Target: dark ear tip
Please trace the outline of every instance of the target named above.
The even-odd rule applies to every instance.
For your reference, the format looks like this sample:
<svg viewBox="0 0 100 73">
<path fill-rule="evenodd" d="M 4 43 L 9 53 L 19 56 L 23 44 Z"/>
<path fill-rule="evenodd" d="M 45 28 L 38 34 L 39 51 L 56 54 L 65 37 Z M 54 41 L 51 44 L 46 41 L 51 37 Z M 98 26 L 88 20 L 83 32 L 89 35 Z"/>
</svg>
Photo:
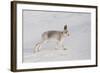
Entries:
<svg viewBox="0 0 100 73">
<path fill-rule="evenodd" d="M 64 29 L 67 29 L 67 25 L 66 26 L 65 24 Z"/>
</svg>

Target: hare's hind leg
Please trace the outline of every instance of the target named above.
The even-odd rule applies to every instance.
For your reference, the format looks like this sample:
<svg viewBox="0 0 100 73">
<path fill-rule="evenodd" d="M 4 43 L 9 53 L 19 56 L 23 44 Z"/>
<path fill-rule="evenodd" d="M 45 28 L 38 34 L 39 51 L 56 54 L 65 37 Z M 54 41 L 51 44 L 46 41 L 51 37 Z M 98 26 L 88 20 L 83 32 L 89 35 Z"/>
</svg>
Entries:
<svg viewBox="0 0 100 73">
<path fill-rule="evenodd" d="M 33 51 L 34 53 L 38 51 L 39 46 L 40 46 L 38 42 L 35 46 Z"/>
<path fill-rule="evenodd" d="M 34 48 L 35 53 L 36 52 L 40 51 L 40 50 L 42 46 L 42 44 L 46 43 L 48 41 L 44 40 L 42 40 L 36 44 Z"/>
<path fill-rule="evenodd" d="M 38 51 L 40 51 L 42 47 L 43 44 L 47 43 L 48 40 L 42 40 L 39 44 Z"/>
<path fill-rule="evenodd" d="M 39 52 L 39 46 L 40 48 L 41 41 L 39 41 L 39 42 L 35 44 L 33 52 L 36 53 L 38 50 Z"/>
</svg>

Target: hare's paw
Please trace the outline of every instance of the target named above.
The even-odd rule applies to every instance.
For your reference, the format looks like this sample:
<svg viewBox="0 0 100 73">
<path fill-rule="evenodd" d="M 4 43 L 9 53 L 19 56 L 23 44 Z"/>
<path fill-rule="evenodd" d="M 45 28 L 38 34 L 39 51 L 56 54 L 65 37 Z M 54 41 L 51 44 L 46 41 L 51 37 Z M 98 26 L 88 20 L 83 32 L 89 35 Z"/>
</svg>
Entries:
<svg viewBox="0 0 100 73">
<path fill-rule="evenodd" d="M 67 50 L 67 48 L 62 48 L 65 50 Z"/>
</svg>

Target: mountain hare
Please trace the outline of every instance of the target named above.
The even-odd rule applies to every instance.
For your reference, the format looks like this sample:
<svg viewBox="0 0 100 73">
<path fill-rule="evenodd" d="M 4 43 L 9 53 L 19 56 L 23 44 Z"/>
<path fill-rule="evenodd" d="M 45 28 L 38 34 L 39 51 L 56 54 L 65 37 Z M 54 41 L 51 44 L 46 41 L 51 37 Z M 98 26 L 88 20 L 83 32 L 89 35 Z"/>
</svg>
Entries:
<svg viewBox="0 0 100 73">
<path fill-rule="evenodd" d="M 42 45 L 43 44 L 47 42 L 48 40 L 53 39 L 51 40 L 56 40 L 57 41 L 57 45 L 56 48 L 59 48 L 59 45 L 62 49 L 66 50 L 63 45 L 62 43 L 64 39 L 65 38 L 70 35 L 69 34 L 69 33 L 67 29 L 67 25 L 64 25 L 64 30 L 62 31 L 54 31 L 50 30 L 52 31 L 47 31 L 43 33 L 41 37 L 42 37 L 42 40 L 35 45 L 35 49 L 34 47 L 35 52 L 40 50 L 40 49 Z"/>
</svg>

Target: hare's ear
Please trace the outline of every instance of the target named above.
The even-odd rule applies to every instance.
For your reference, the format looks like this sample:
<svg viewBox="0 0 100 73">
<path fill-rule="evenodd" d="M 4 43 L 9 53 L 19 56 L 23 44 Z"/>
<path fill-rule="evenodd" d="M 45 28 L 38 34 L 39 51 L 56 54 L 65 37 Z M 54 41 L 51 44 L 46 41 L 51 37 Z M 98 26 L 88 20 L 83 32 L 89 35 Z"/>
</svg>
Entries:
<svg viewBox="0 0 100 73">
<path fill-rule="evenodd" d="M 64 30 L 67 30 L 67 25 L 65 25 L 64 28 Z"/>
</svg>

